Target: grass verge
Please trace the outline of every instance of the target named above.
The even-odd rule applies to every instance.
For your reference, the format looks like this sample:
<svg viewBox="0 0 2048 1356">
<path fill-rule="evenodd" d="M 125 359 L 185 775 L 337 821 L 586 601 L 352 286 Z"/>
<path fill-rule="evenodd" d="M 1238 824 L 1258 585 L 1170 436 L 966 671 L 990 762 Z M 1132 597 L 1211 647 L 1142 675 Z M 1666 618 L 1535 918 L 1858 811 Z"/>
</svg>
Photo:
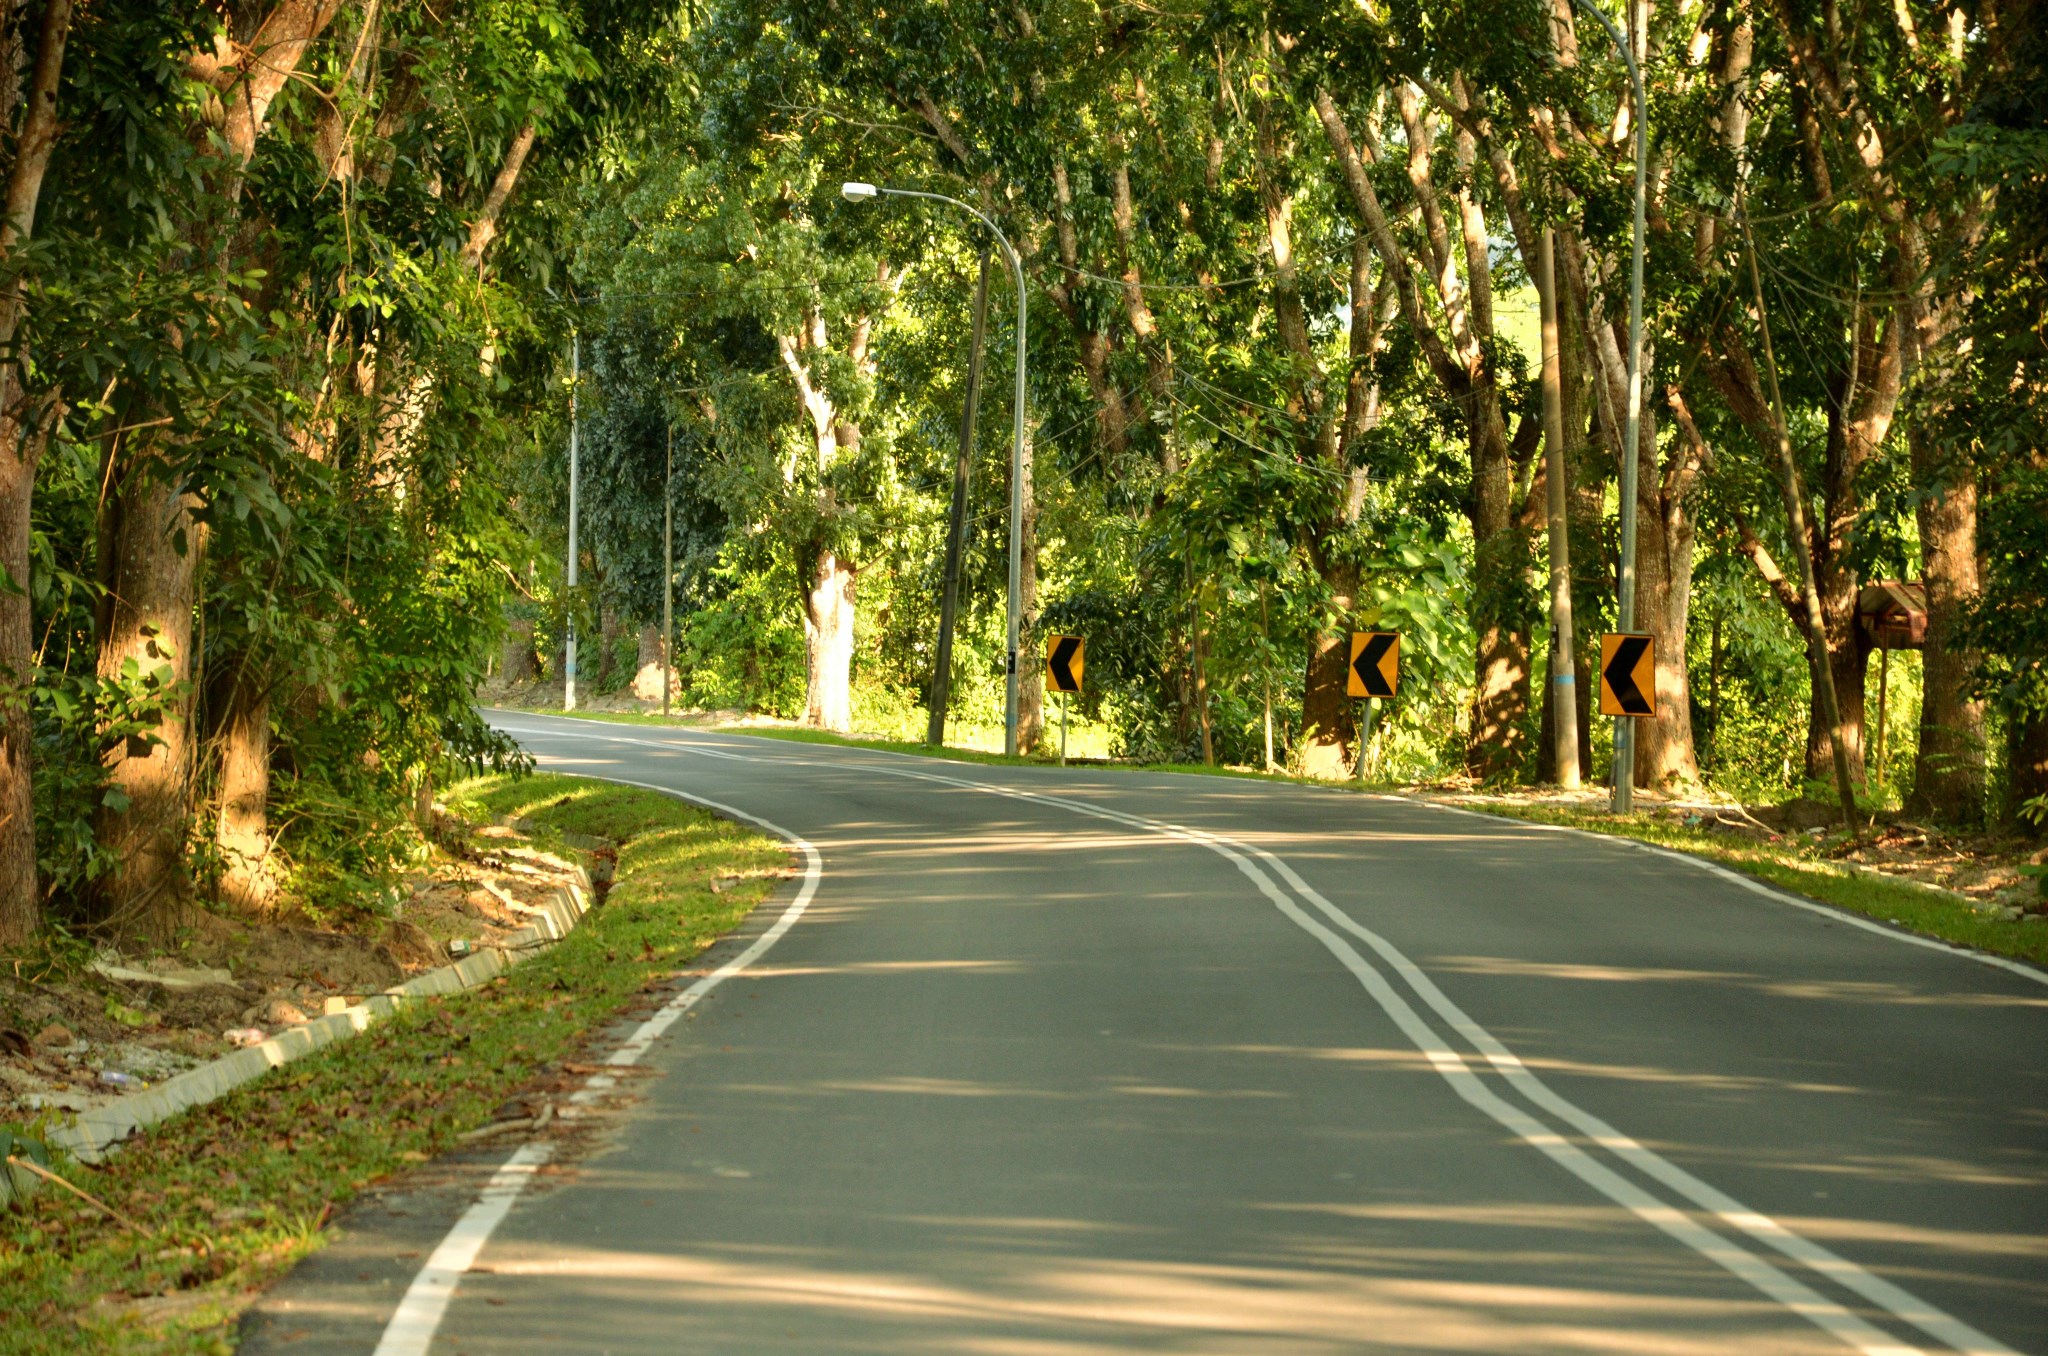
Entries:
<svg viewBox="0 0 2048 1356">
<path fill-rule="evenodd" d="M 64 1176 L 142 1226 L 130 1229 L 53 1186 L 0 1218 L 0 1354 L 26 1356 L 87 1351 L 131 1356 L 231 1352 L 235 1319 L 256 1292 L 320 1245 L 329 1216 L 365 1188 L 450 1148 L 528 1082 L 572 1055 L 585 1035 L 619 1014 L 734 925 L 775 886 L 789 862 L 783 844 L 657 793 L 566 776 L 480 778 L 449 789 L 450 807 L 473 821 L 508 815 L 530 817 L 538 830 L 598 835 L 620 843 L 617 871 L 608 899 L 560 944 L 478 990 L 411 1005 L 357 1037 L 322 1050 L 144 1134 L 96 1170 L 65 1164 Z M 714 892 L 714 879 L 740 879 Z"/>
<path fill-rule="evenodd" d="M 1623 817 L 1555 807 L 1460 802 L 1458 807 L 1508 818 L 1569 827 L 1632 839 L 1707 859 L 1805 897 L 1951 943 L 2048 967 L 2048 922 L 2013 922 L 1973 907 L 1968 902 L 1920 885 L 1848 871 L 1842 864 L 1790 848 L 1761 843 L 1733 843 L 1722 837 L 1644 817 Z"/>
</svg>

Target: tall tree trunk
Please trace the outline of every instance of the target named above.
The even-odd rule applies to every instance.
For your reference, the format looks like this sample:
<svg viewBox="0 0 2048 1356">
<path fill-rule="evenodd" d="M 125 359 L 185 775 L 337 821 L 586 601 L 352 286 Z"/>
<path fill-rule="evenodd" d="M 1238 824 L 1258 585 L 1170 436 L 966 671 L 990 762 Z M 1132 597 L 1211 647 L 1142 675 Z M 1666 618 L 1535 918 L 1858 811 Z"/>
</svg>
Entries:
<svg viewBox="0 0 2048 1356">
<path fill-rule="evenodd" d="M 804 615 L 808 666 L 805 725 L 843 733 L 851 731 L 851 663 L 853 658 L 857 570 L 826 548 L 817 554 Z"/>
<path fill-rule="evenodd" d="M 31 692 L 35 672 L 29 582 L 32 490 L 36 467 L 48 435 L 47 422 L 29 420 L 27 403 L 10 364 L 0 373 L 0 469 L 0 948 L 29 940 L 41 922 L 34 833 Z"/>
<path fill-rule="evenodd" d="M 215 841 L 224 862 L 220 886 L 222 900 L 237 910 L 253 914 L 267 912 L 276 900 L 278 884 L 273 865 L 267 819 L 271 746 L 269 689 L 251 662 L 245 661 L 225 684 L 215 729 L 219 761 L 219 786 Z"/>
<path fill-rule="evenodd" d="M 625 632 L 625 623 L 615 607 L 603 604 L 600 609 L 600 651 L 597 669 L 597 689 L 601 692 L 610 690 L 617 684 L 617 654 Z"/>
<path fill-rule="evenodd" d="M 1480 420 L 1472 426 L 1470 451 L 1473 479 L 1470 518 L 1475 544 L 1471 613 L 1477 640 L 1471 722 L 1467 745 L 1467 768 L 1474 776 L 1490 781 L 1514 777 L 1528 752 L 1526 723 L 1531 675 L 1529 633 L 1523 604 L 1530 557 L 1530 534 L 1514 520 L 1511 458 L 1507 444 L 1493 420 Z"/>
<path fill-rule="evenodd" d="M 1658 493 L 1653 502 L 1640 504 L 1637 543 L 1637 627 L 1655 636 L 1657 717 L 1637 721 L 1636 776 L 1638 785 L 1662 789 L 1699 780 L 1691 720 L 1687 644 L 1693 564 L 1693 523 L 1687 506 Z M 1655 485 L 1654 468 L 1646 468 L 1641 479 Z"/>
<path fill-rule="evenodd" d="M 35 472 L 49 432 L 45 412 L 35 408 L 22 384 L 22 355 L 13 352 L 0 366 L 0 947 L 28 941 L 40 925 L 33 809 L 31 682 L 34 663 L 29 589 L 31 509 Z M 43 181 L 58 128 L 56 99 L 72 14 L 71 0 L 48 0 L 37 39 L 35 64 L 6 182 L 4 218 L 0 218 L 0 262 L 10 263 L 32 235 Z M 14 349 L 26 309 L 26 289 L 18 276 L 0 295 L 0 353 Z"/>
<path fill-rule="evenodd" d="M 1692 732 L 1686 642 L 1690 605 L 1693 523 L 1689 500 L 1707 451 L 1687 419 L 1680 418 L 1683 433 L 1664 464 L 1658 464 L 1655 406 L 1646 398 L 1640 413 L 1637 458 L 1637 504 L 1620 509 L 1635 512 L 1637 533 L 1635 629 L 1655 636 L 1656 715 L 1635 720 L 1635 785 L 1660 788 L 1699 780 Z M 1590 301 L 1585 330 L 1595 373 L 1593 389 L 1605 442 L 1619 450 L 1625 437 L 1626 365 L 1623 327 L 1606 319 L 1591 264 L 1578 241 L 1570 241 L 1580 293 Z M 1654 347 L 1645 337 L 1642 356 L 1644 377 L 1655 370 Z"/>
<path fill-rule="evenodd" d="M 103 680 L 118 681 L 129 668 L 154 676 L 163 693 L 155 741 L 133 738 L 108 752 L 110 780 L 119 797 L 95 811 L 95 835 L 120 863 L 97 883 L 93 911 L 101 924 L 135 935 L 166 940 L 182 922 L 191 892 L 182 849 L 191 822 L 195 756 L 190 726 L 196 667 L 191 645 L 203 537 L 192 515 L 198 501 L 183 486 L 170 483 L 163 459 L 139 449 L 121 458 L 100 539 L 101 572 L 112 590 L 103 610 L 96 668 Z M 250 41 L 237 44 L 222 30 L 213 46 L 189 54 L 186 69 L 211 88 L 191 137 L 208 154 L 226 158 L 212 181 L 212 214 L 182 224 L 182 237 L 195 267 L 230 270 L 251 250 L 239 205 L 243 179 L 268 123 L 268 112 L 311 46 L 340 10 L 342 0 L 275 0 Z"/>
<path fill-rule="evenodd" d="M 98 652 L 98 675 L 105 682 L 127 685 L 135 674 L 147 680 L 156 705 L 150 737 L 130 736 L 106 753 L 111 798 L 95 811 L 95 836 L 117 863 L 96 885 L 93 921 L 127 935 L 166 941 L 183 922 L 190 895 L 183 850 L 189 827 L 194 618 L 201 542 L 189 494 L 131 456 L 110 501 L 101 544 L 103 573 L 109 588 Z"/>
<path fill-rule="evenodd" d="M 1860 785 L 1866 784 L 1867 700 L 1868 659 L 1873 647 L 1856 619 L 1853 593 L 1850 598 L 1847 622 L 1838 623 L 1829 595 L 1821 595 L 1827 634 L 1827 660 L 1835 686 L 1844 746 L 1853 780 Z M 1805 761 L 1806 777 L 1823 780 L 1833 777 L 1831 734 L 1821 702 L 1809 702 L 1809 723 Z"/>
<path fill-rule="evenodd" d="M 1928 627 L 1923 657 L 1923 702 L 1911 809 L 1950 823 L 1976 823 L 1983 815 L 1985 789 L 1985 706 L 1967 694 L 1979 657 L 1961 638 L 1961 624 L 1979 589 L 1976 544 L 1977 490 L 1967 473 L 1953 473 L 1916 425 L 1910 436 L 1914 477 L 1924 493 L 1916 508 L 1927 596 Z"/>
<path fill-rule="evenodd" d="M 1352 765 L 1357 736 L 1355 702 L 1348 696 L 1349 620 L 1357 598 L 1359 580 L 1355 567 L 1329 561 L 1318 568 L 1331 594 L 1330 608 L 1338 624 L 1334 630 L 1316 632 L 1311 641 L 1303 688 L 1303 734 L 1299 745 L 1302 771 L 1310 777 L 1343 779 Z"/>
<path fill-rule="evenodd" d="M 1574 268 L 1558 268 L 1560 365 L 1565 443 L 1569 467 L 1567 515 L 1572 551 L 1572 595 L 1574 626 L 1574 690 L 1582 777 L 1592 780 L 1593 695 L 1597 689 L 1600 621 L 1615 592 L 1611 564 L 1616 554 L 1609 545 L 1605 516 L 1606 488 L 1616 468 L 1588 434 L 1597 405 L 1591 388 L 1598 372 L 1589 355 L 1582 278 Z M 1555 235 L 1560 260 L 1572 258 L 1578 249 L 1573 232 L 1560 228 Z"/>
</svg>

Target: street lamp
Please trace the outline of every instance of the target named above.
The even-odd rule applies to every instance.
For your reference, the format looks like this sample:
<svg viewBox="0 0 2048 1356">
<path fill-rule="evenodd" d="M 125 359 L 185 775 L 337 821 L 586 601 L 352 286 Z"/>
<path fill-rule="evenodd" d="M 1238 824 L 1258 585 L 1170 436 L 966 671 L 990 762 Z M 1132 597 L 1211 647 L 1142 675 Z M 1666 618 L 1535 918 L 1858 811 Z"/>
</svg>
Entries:
<svg viewBox="0 0 2048 1356">
<path fill-rule="evenodd" d="M 1007 755 L 1018 754 L 1021 621 L 1023 451 L 1025 432 L 1027 302 L 1024 277 L 1018 253 L 992 219 L 968 203 L 941 194 L 885 187 L 863 182 L 845 182 L 841 189 L 842 198 L 853 204 L 884 196 L 923 199 L 946 203 L 970 213 L 992 232 L 1010 262 L 1017 293 L 1017 322 L 1009 535 L 1008 572 L 1005 749 Z"/>
<path fill-rule="evenodd" d="M 1575 0 L 1576 5 L 1601 23 L 1625 61 L 1632 88 L 1635 160 L 1626 418 L 1620 480 L 1621 532 L 1617 627 L 1623 633 L 1634 629 L 1636 579 L 1636 497 L 1638 473 L 1638 442 L 1642 396 L 1642 342 L 1647 162 L 1647 106 L 1640 70 L 1631 45 L 1616 24 L 1589 0 Z M 1613 811 L 1618 814 L 1632 811 L 1635 717 L 1615 716 Z"/>
</svg>

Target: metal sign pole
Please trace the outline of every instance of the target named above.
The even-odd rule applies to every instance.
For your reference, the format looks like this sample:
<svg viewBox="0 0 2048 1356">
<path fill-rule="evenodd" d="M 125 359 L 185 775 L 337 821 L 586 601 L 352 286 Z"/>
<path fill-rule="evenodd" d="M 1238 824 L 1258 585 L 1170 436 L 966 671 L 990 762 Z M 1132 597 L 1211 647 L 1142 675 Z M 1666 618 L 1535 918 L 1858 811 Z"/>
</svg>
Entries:
<svg viewBox="0 0 2048 1356">
<path fill-rule="evenodd" d="M 1061 729 L 1060 766 L 1065 767 L 1067 758 L 1068 726 L 1068 693 L 1061 691 Z"/>
<path fill-rule="evenodd" d="M 1358 780 L 1363 785 L 1367 779 L 1367 753 L 1372 731 L 1374 699 L 1366 696 L 1362 701 L 1357 766 Z"/>
<path fill-rule="evenodd" d="M 569 496 L 567 583 L 567 625 L 565 665 L 564 711 L 573 711 L 576 706 L 577 655 L 576 618 L 576 592 L 578 584 L 578 553 L 579 446 L 578 389 L 580 385 L 580 331 L 572 327 L 572 366 L 570 387 Z"/>
<path fill-rule="evenodd" d="M 665 720 L 670 717 L 671 697 L 671 652 L 673 593 L 673 425 L 667 429 L 667 472 L 664 497 L 664 553 L 665 563 L 664 586 L 663 631 L 659 655 L 662 666 L 662 714 Z"/>
</svg>

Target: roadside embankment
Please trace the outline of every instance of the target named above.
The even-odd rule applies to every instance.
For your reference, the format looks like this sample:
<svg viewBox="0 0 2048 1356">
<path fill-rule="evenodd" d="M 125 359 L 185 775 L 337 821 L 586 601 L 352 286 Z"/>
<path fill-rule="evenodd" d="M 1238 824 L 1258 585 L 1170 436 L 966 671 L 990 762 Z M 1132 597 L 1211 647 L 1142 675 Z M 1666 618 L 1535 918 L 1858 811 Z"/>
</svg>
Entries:
<svg viewBox="0 0 2048 1356">
<path fill-rule="evenodd" d="M 58 1172 L 91 1200 L 62 1188 L 42 1191 L 0 1219 L 0 1354 L 228 1352 L 235 1316 L 261 1288 L 319 1245 L 333 1213 L 367 1187 L 454 1148 L 546 1116 L 548 1096 L 589 1035 L 646 1002 L 684 964 L 739 921 L 788 872 L 787 850 L 779 842 L 657 793 L 568 777 L 485 778 L 449 788 L 449 809 L 470 825 L 522 820 L 537 844 L 567 858 L 583 855 L 571 843 L 601 837 L 619 845 L 608 899 L 554 947 L 474 988 L 404 1005 L 352 1039 L 336 1042 L 134 1136 L 96 1168 L 60 1158 Z"/>
</svg>

